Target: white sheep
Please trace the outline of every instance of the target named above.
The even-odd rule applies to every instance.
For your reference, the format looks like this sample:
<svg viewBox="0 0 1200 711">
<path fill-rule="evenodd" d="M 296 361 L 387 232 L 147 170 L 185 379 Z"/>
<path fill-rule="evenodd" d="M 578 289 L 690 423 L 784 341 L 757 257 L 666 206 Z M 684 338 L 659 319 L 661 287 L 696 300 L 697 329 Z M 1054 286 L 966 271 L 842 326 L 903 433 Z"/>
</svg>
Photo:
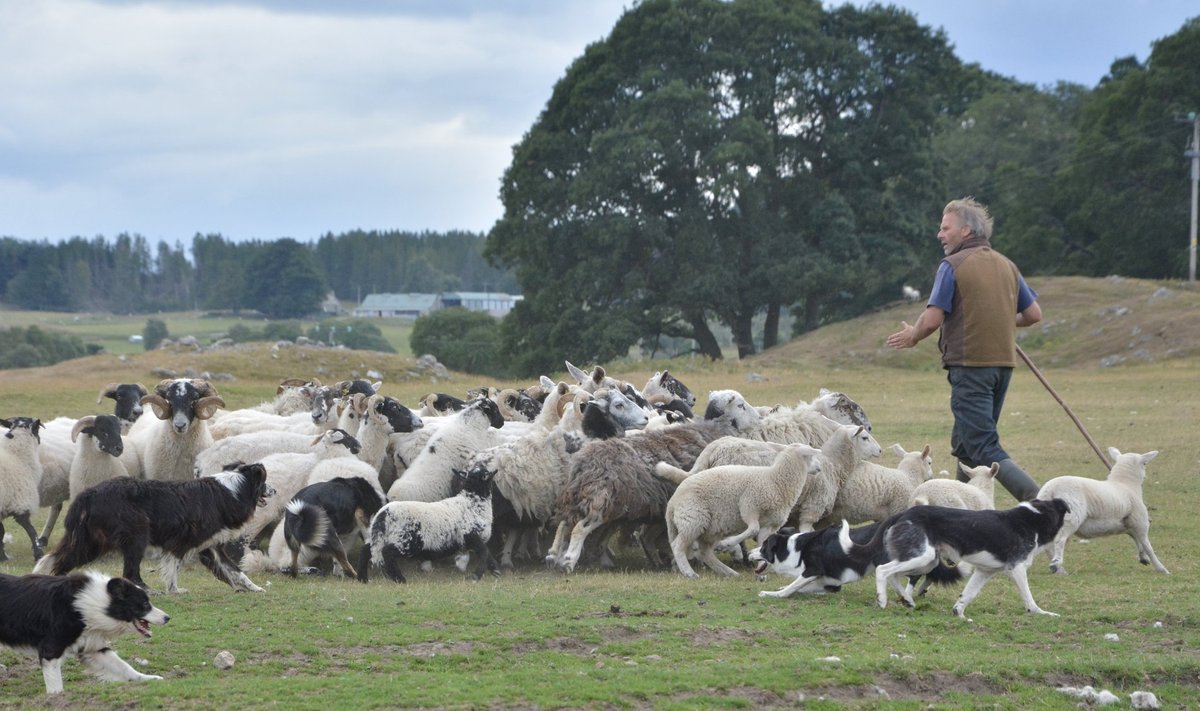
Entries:
<svg viewBox="0 0 1200 711">
<path fill-rule="evenodd" d="M 968 482 L 957 481 L 943 470 L 941 478 L 934 478 L 919 484 L 909 497 L 908 506 L 923 505 L 932 505 L 973 510 L 981 510 L 994 509 L 994 491 L 995 477 L 999 470 L 998 462 L 989 466 L 963 467 L 969 478 Z M 899 448 L 899 444 L 892 447 Z M 898 454 L 904 451 L 900 449 Z"/>
<path fill-rule="evenodd" d="M 842 488 L 857 466 L 867 459 L 879 456 L 881 449 L 878 443 L 862 425 L 835 425 L 831 434 L 820 447 L 820 474 L 810 477 L 794 509 L 799 532 L 814 531 L 818 523 L 827 518 L 836 505 Z"/>
<path fill-rule="evenodd" d="M 145 428 L 139 427 L 144 417 L 133 427 L 126 443 L 138 450 L 145 478 L 156 480 L 179 481 L 194 479 L 195 459 L 199 452 L 212 445 L 213 441 L 207 427 L 207 419 L 225 403 L 208 381 L 200 379 L 168 379 L 160 382 L 154 392 L 142 397 L 142 403 L 150 405 L 158 421 Z"/>
<path fill-rule="evenodd" d="M 39 544 L 45 547 L 65 503 L 70 498 L 70 468 L 77 450 L 70 435 L 78 419 L 63 416 L 55 418 L 43 424 L 40 434 L 39 456 L 42 464 L 42 477 L 39 487 L 40 506 L 50 510 L 39 537 Z M 121 423 L 121 436 L 125 437 L 144 412 L 140 399 L 147 394 L 146 388 L 139 383 L 109 383 L 98 392 L 97 405 L 107 398 L 114 400 L 114 415 Z M 120 458 L 129 475 L 140 479 L 142 471 L 136 448 L 126 446 Z"/>
<path fill-rule="evenodd" d="M 77 452 L 72 461 L 69 476 L 70 499 L 74 499 L 83 491 L 105 480 L 129 475 L 119 459 L 124 449 L 120 433 L 121 425 L 118 417 L 107 415 L 81 417 L 76 423 L 71 434 L 72 440 L 77 442 Z"/>
<path fill-rule="evenodd" d="M 0 425 L 8 429 L 0 439 L 0 561 L 8 560 L 4 547 L 3 519 L 11 516 L 28 534 L 32 548 L 34 561 L 42 557 L 43 550 L 30 519 L 31 515 L 38 507 L 39 501 L 38 486 L 42 473 L 38 449 L 39 450 L 41 421 L 36 418 L 15 417 L 10 419 L 0 419 Z"/>
<path fill-rule="evenodd" d="M 818 529 L 833 525 L 844 519 L 852 524 L 870 521 L 880 521 L 907 508 L 909 498 L 912 492 L 920 483 L 930 480 L 933 474 L 930 448 L 927 444 L 921 451 L 906 452 L 897 467 L 891 468 L 867 461 L 860 461 L 841 485 L 832 511 L 816 524 Z"/>
<path fill-rule="evenodd" d="M 776 532 L 787 520 L 809 477 L 818 473 L 820 466 L 819 451 L 806 444 L 787 445 L 768 466 L 727 465 L 696 472 L 681 480 L 667 504 L 665 515 L 668 536 L 677 568 L 685 577 L 698 578 L 688 560 L 693 544 L 698 544 L 699 559 L 715 572 L 730 577 L 738 574 L 715 556 L 714 546 L 732 547 L 751 537 L 758 539 Z M 670 478 L 671 468 L 660 463 L 657 472 Z"/>
<path fill-rule="evenodd" d="M 398 582 L 406 582 L 398 563 L 407 558 L 430 560 L 469 551 L 479 558 L 473 576 L 478 580 L 486 569 L 499 576 L 499 569 L 488 548 L 492 524 L 491 496 L 492 472 L 482 465 L 476 465 L 461 474 L 464 486 L 458 494 L 432 502 L 420 501 L 392 501 L 379 510 L 371 519 L 368 538 L 362 548 L 358 570 L 359 580 L 367 583 L 369 564 L 381 565 L 388 579 Z"/>
<path fill-rule="evenodd" d="M 1036 498 L 1046 500 L 1058 498 L 1066 502 L 1069 508 L 1061 528 L 1052 545 L 1047 547 L 1051 570 L 1060 574 L 1067 574 L 1062 562 L 1066 542 L 1074 533 L 1087 538 L 1126 533 L 1133 539 L 1137 548 L 1139 560 L 1143 565 L 1152 564 L 1159 573 L 1170 574 L 1154 553 L 1148 535 L 1150 520 L 1148 511 L 1143 499 L 1143 487 L 1146 465 L 1158 455 L 1157 449 L 1143 454 L 1121 452 L 1114 447 L 1109 447 L 1108 452 L 1114 463 L 1106 479 L 1102 481 L 1073 476 L 1057 477 L 1045 482 Z"/>
<path fill-rule="evenodd" d="M 451 492 L 451 480 L 454 470 L 462 470 L 473 455 L 496 444 L 491 429 L 505 426 L 496 403 L 485 398 L 473 401 L 468 407 L 449 418 L 428 441 L 422 451 L 410 462 L 402 475 L 392 483 L 388 490 L 388 499 L 392 501 L 437 501 L 448 497 Z"/>
</svg>

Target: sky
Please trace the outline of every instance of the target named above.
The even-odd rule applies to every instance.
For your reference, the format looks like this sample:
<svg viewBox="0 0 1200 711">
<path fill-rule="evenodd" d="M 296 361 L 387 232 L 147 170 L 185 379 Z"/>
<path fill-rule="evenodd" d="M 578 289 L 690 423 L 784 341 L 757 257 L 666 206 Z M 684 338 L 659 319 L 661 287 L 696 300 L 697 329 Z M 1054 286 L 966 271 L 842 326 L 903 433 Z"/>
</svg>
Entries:
<svg viewBox="0 0 1200 711">
<path fill-rule="evenodd" d="M 139 234 L 150 242 L 189 245 L 194 234 L 220 234 L 231 240 L 293 238 L 304 242 L 352 230 L 488 231 L 502 213 L 498 187 L 514 147 L 533 124 L 567 67 L 589 44 L 604 40 L 631 0 L 0 0 L 0 236 L 34 240 Z M 1153 41 L 1176 32 L 1200 7 L 1191 0 L 899 0 L 922 24 L 944 30 L 960 59 L 1041 87 L 1063 80 L 1094 87 L 1119 57 L 1147 58 Z"/>
</svg>

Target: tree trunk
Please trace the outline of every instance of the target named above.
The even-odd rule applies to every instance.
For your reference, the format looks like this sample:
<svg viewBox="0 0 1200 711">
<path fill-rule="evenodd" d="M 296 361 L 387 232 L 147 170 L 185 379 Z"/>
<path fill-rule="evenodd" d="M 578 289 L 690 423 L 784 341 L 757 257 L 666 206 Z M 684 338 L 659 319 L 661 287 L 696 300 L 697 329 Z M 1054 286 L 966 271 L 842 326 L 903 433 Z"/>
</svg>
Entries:
<svg viewBox="0 0 1200 711">
<path fill-rule="evenodd" d="M 765 351 L 779 344 L 779 330 L 781 306 L 776 301 L 768 304 L 764 326 L 763 335 L 763 350 Z"/>
<path fill-rule="evenodd" d="M 737 346 L 739 359 L 743 359 L 756 353 L 755 346 L 753 340 L 752 315 L 740 314 L 736 318 L 733 328 L 734 339 Z"/>
<path fill-rule="evenodd" d="M 722 360 L 723 356 L 718 342 L 701 313 L 687 316 L 693 331 L 693 337 L 696 341 L 699 352 L 703 355 L 713 360 Z"/>
</svg>

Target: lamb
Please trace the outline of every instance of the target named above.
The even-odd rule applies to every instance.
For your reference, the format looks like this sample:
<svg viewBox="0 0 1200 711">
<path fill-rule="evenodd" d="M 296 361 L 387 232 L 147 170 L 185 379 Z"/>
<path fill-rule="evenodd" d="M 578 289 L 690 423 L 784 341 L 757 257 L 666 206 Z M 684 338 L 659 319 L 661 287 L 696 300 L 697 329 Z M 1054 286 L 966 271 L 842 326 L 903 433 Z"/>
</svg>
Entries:
<svg viewBox="0 0 1200 711">
<path fill-rule="evenodd" d="M 993 465 L 964 468 L 969 478 L 969 482 L 961 482 L 951 478 L 948 472 L 943 471 L 941 478 L 930 479 L 917 486 L 909 497 L 908 506 L 923 505 L 930 505 L 973 510 L 981 510 L 994 509 L 994 491 L 995 477 L 999 470 L 998 462 Z M 900 456 L 904 456 L 903 449 L 896 445 L 892 445 Z"/>
<path fill-rule="evenodd" d="M 39 536 L 40 545 L 45 547 L 65 503 L 70 496 L 70 470 L 76 451 L 71 434 L 77 420 L 69 417 L 58 417 L 44 424 L 41 433 L 41 443 L 39 451 L 43 472 L 39 488 L 40 507 L 49 508 L 48 516 Z M 109 383 L 98 392 L 97 405 L 107 398 L 114 399 L 114 415 L 121 422 L 120 436 L 125 437 L 144 412 L 140 399 L 148 393 L 141 383 Z M 120 458 L 127 474 L 137 478 L 141 477 L 142 468 L 135 447 L 126 447 Z"/>
<path fill-rule="evenodd" d="M 451 492 L 451 477 L 455 469 L 462 470 L 475 453 L 486 449 L 494 444 L 490 428 L 498 429 L 506 425 L 495 402 L 487 399 L 478 399 L 465 409 L 450 418 L 430 439 L 422 451 L 408 466 L 404 472 L 388 489 L 388 500 L 393 501 L 411 501 L 434 502 L 448 497 Z"/>
<path fill-rule="evenodd" d="M 0 419 L 0 425 L 8 429 L 0 440 L 0 561 L 10 560 L 4 550 L 4 538 L 3 519 L 11 516 L 27 533 L 31 543 L 34 561 L 42 558 L 43 550 L 30 519 L 31 515 L 38 507 L 39 500 L 38 487 L 42 474 L 39 452 L 41 421 L 35 418 L 16 417 L 9 419 Z"/>
<path fill-rule="evenodd" d="M 879 444 L 863 426 L 839 424 L 821 446 L 820 465 L 820 475 L 811 476 L 795 508 L 798 532 L 806 532 L 815 530 L 819 522 L 828 517 L 842 495 L 840 491 L 857 466 L 865 460 L 878 456 L 881 452 Z"/>
<path fill-rule="evenodd" d="M 1144 565 L 1152 564 L 1159 573 L 1169 574 L 1168 570 L 1159 560 L 1153 550 L 1148 537 L 1150 520 L 1147 508 L 1143 500 L 1143 487 L 1146 465 L 1158 455 L 1157 449 L 1143 454 L 1121 452 L 1114 447 L 1108 447 L 1108 452 L 1114 463 L 1106 479 L 1102 481 L 1073 476 L 1057 477 L 1045 482 L 1036 498 L 1046 500 L 1057 498 L 1064 500 L 1069 508 L 1062 526 L 1051 546 L 1047 546 L 1051 570 L 1058 574 L 1068 574 L 1062 564 L 1066 542 L 1074 533 L 1086 537 L 1097 537 L 1122 533 L 1128 534 L 1135 542 L 1140 562 Z"/>
<path fill-rule="evenodd" d="M 653 474 L 657 462 L 664 461 L 684 469 L 689 468 L 705 446 L 718 437 L 745 431 L 760 422 L 761 415 L 735 390 L 711 392 L 704 421 L 681 424 L 644 433 L 636 437 L 616 438 L 587 443 L 572 460 L 568 483 L 555 502 L 555 518 L 558 523 L 557 535 L 546 562 L 571 572 L 578 563 L 588 536 L 602 527 L 609 533 L 618 524 L 662 523 L 667 502 L 675 486 Z M 644 550 L 653 563 L 657 563 L 657 553 L 643 540 Z"/>
<path fill-rule="evenodd" d="M 149 404 L 159 421 L 144 429 L 136 427 L 131 430 L 130 444 L 138 449 L 146 479 L 180 481 L 193 479 L 195 459 L 199 452 L 213 444 L 206 422 L 218 408 L 224 407 L 225 403 L 208 381 L 200 379 L 165 379 L 157 385 L 154 392 L 142 397 L 143 404 Z"/>
<path fill-rule="evenodd" d="M 809 477 L 818 473 L 820 468 L 819 451 L 803 443 L 785 446 L 769 466 L 729 465 L 703 470 L 676 482 L 677 487 L 667 504 L 665 516 L 668 536 L 677 568 L 686 577 L 699 578 L 687 560 L 693 544 L 699 543 L 699 558 L 714 572 L 731 577 L 738 574 L 716 557 L 713 546 L 732 547 L 751 537 L 759 539 L 776 532 L 787 520 Z"/>
<path fill-rule="evenodd" d="M 124 449 L 120 431 L 122 425 L 117 417 L 107 415 L 81 417 L 76 423 L 71 433 L 72 441 L 77 441 L 77 452 L 72 461 L 69 476 L 69 490 L 71 499 L 97 483 L 120 476 L 127 476 L 127 471 L 119 459 Z"/>
<path fill-rule="evenodd" d="M 494 473 L 483 464 L 477 464 L 464 472 L 455 472 L 464 479 L 462 490 L 456 495 L 433 502 L 415 501 L 392 501 L 381 508 L 371 519 L 368 537 L 361 550 L 358 571 L 359 581 L 367 582 L 371 563 L 382 565 L 386 577 L 397 582 L 406 582 L 399 564 L 405 558 L 434 559 L 469 551 L 476 555 L 478 563 L 472 577 L 478 580 L 486 569 L 499 576 L 499 569 L 488 548 L 492 525 L 491 492 Z"/>
<path fill-rule="evenodd" d="M 860 461 L 850 474 L 841 484 L 832 510 L 815 525 L 819 528 L 834 525 L 843 519 L 852 524 L 870 521 L 881 521 L 906 509 L 909 498 L 916 487 L 932 478 L 932 459 L 930 455 L 930 448 L 927 444 L 920 452 L 906 452 L 896 468 L 885 467 L 868 461 Z"/>
</svg>

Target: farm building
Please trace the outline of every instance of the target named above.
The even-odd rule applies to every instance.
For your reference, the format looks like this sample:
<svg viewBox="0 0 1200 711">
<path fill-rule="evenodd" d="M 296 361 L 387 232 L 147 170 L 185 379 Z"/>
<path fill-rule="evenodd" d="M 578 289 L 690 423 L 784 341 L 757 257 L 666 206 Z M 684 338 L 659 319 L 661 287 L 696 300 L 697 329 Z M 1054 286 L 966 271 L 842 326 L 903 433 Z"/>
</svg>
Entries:
<svg viewBox="0 0 1200 711">
<path fill-rule="evenodd" d="M 353 317 L 402 318 L 418 318 L 442 307 L 440 295 L 424 293 L 407 293 L 403 294 L 389 293 L 371 294 L 365 297 L 360 305 L 353 310 Z"/>
<path fill-rule="evenodd" d="M 512 310 L 515 304 L 523 298 L 521 295 L 512 295 L 501 292 L 446 292 L 441 295 L 441 305 L 445 308 L 457 306 L 473 311 L 481 311 L 486 312 L 496 317 L 502 317 Z"/>
</svg>

